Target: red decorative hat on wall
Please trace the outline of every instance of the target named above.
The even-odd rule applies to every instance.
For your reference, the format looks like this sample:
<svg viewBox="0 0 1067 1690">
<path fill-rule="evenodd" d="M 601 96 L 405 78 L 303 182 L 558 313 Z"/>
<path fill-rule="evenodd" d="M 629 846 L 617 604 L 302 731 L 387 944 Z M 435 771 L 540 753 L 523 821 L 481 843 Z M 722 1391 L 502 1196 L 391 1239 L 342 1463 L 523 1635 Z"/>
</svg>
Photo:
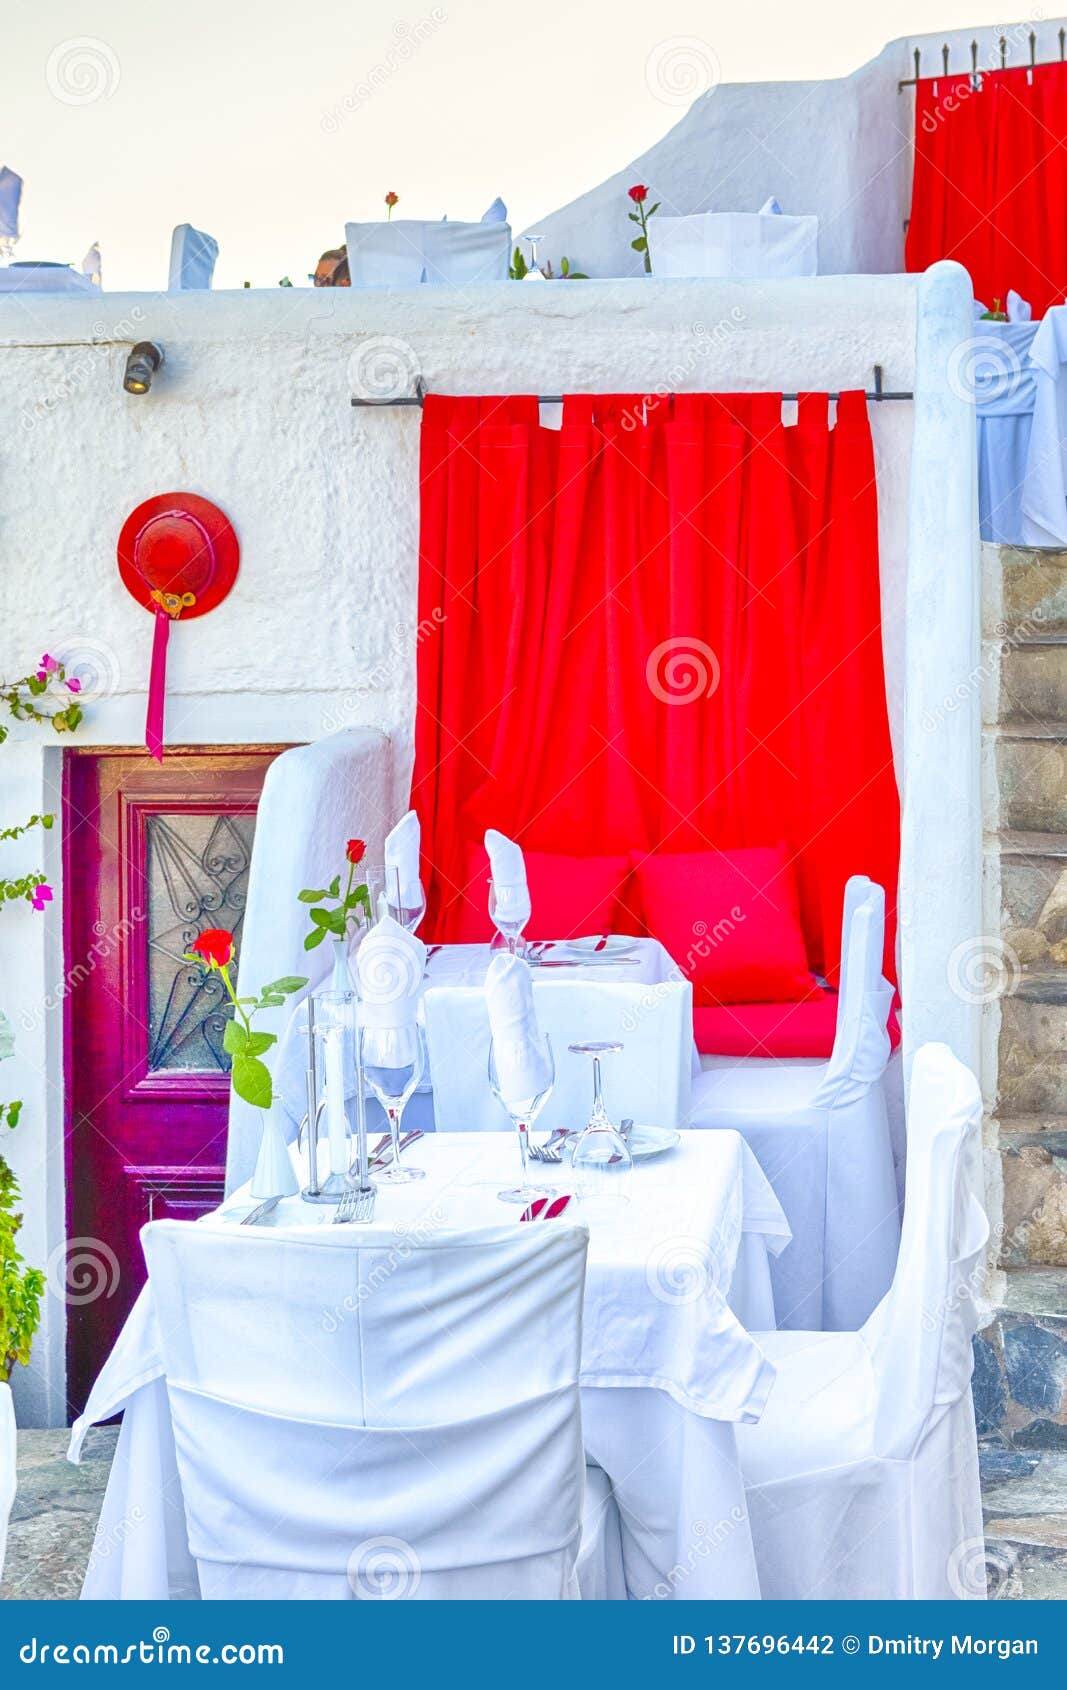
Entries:
<svg viewBox="0 0 1067 1690">
<path fill-rule="evenodd" d="M 162 761 L 166 652 L 171 622 L 201 616 L 223 602 L 234 584 L 240 559 L 236 533 L 223 511 L 204 498 L 188 493 L 167 493 L 144 502 L 129 515 L 120 533 L 117 550 L 120 576 L 132 597 L 156 616 L 146 724 L 146 748 L 157 761 Z"/>
</svg>

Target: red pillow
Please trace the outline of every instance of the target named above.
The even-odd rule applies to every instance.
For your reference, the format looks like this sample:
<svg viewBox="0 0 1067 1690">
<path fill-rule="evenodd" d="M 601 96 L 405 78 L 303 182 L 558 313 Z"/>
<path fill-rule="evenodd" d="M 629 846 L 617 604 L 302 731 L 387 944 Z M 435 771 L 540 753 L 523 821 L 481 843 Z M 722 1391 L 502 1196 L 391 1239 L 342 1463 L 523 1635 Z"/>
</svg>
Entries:
<svg viewBox="0 0 1067 1690">
<path fill-rule="evenodd" d="M 683 972 L 693 981 L 695 1005 L 805 1001 L 819 996 L 819 989 L 809 969 L 790 854 L 783 844 L 773 847 L 632 857 L 649 932 L 661 941 Z"/>
<path fill-rule="evenodd" d="M 631 871 L 626 855 L 586 857 L 524 851 L 532 914 L 523 936 L 530 939 L 570 938 L 628 929 L 622 904 Z M 489 862 L 483 844 L 469 846 L 465 887 L 467 893 L 451 929 L 454 943 L 476 943 L 491 940 L 494 930 L 488 911 Z"/>
</svg>

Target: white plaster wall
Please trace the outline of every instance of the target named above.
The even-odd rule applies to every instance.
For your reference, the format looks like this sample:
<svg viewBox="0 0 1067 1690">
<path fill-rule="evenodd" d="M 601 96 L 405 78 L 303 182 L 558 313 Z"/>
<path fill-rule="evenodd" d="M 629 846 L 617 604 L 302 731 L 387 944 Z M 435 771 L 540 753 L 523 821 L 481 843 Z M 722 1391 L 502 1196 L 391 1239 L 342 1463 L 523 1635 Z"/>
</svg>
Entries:
<svg viewBox="0 0 1067 1690">
<path fill-rule="evenodd" d="M 630 276 L 641 272 L 644 259 L 629 248 L 636 229 L 628 222 L 626 190 L 636 182 L 647 183 L 666 214 L 756 210 L 774 193 L 786 212 L 819 216 L 819 274 L 886 273 L 903 269 L 904 235 L 911 194 L 914 93 L 898 84 L 914 76 L 914 51 L 920 49 L 923 76 L 941 72 L 943 43 L 950 45 L 950 76 L 970 70 L 972 41 L 978 41 L 978 68 L 999 68 L 1001 37 L 1006 40 L 1008 66 L 1029 63 L 1029 31 L 1035 32 L 1037 60 L 1059 58 L 1058 30 L 1067 20 L 1044 18 L 1000 26 L 986 26 L 900 38 L 846 78 L 812 81 L 722 84 L 701 95 L 660 141 L 576 200 L 533 221 L 528 227 L 544 235 L 538 254 L 555 265 L 563 254 L 578 268 L 594 276 Z"/>
<path fill-rule="evenodd" d="M 352 410 L 351 385 L 372 375 L 403 387 L 419 373 L 430 390 L 461 392 L 827 389 L 866 384 L 877 361 L 891 389 L 916 383 L 916 320 L 924 279 L 874 276 L 777 283 L 621 281 L 552 287 L 318 293 L 302 290 L 180 296 L 112 295 L 0 302 L 0 676 L 21 672 L 43 649 L 96 663 L 102 683 L 79 741 L 106 745 L 138 743 L 143 732 L 151 621 L 125 594 L 114 567 L 115 538 L 129 509 L 150 494 L 181 487 L 213 498 L 229 512 L 242 542 L 241 574 L 229 601 L 209 617 L 172 632 L 167 722 L 170 739 L 208 743 L 312 739 L 346 725 L 381 728 L 394 742 L 393 796 L 407 786 L 414 702 L 419 416 L 416 410 Z M 925 566 L 957 581 L 957 607 L 973 590 L 969 479 L 959 468 L 970 440 L 949 408 L 941 416 L 956 445 L 912 464 L 912 406 L 871 407 L 879 486 L 888 673 L 895 742 L 921 818 L 923 792 L 933 793 L 939 834 L 912 828 L 913 887 L 924 886 L 924 920 L 913 929 L 928 986 L 913 1037 L 943 1023 L 945 945 L 957 936 L 966 898 L 953 877 L 962 857 L 951 843 L 971 825 L 966 810 L 945 812 L 936 765 L 907 751 L 904 700 L 909 500 Z M 18 1056 L 0 1072 L 24 1096 L 27 1111 L 9 1147 L 25 1188 L 27 1256 L 42 1263 L 63 1238 L 61 1013 L 58 1005 L 20 1036 Z M 43 920 L 21 905 L 0 913 L 0 1001 L 16 1023 L 60 981 L 61 898 Z M 55 741 L 20 729 L 0 754 L 5 819 L 39 807 L 59 768 Z M 17 1382 L 24 1422 L 62 1418 L 62 1306 L 50 1297 L 33 1368 Z M 164 344 L 167 362 L 152 394 L 136 400 L 120 390 L 128 342 L 149 336 Z M 941 302 L 922 354 L 940 382 L 951 346 L 970 331 L 959 280 L 956 304 Z M 58 886 L 58 837 L 3 848 L 9 873 L 40 860 Z M 925 649 L 936 656 L 941 623 L 925 630 Z"/>
</svg>

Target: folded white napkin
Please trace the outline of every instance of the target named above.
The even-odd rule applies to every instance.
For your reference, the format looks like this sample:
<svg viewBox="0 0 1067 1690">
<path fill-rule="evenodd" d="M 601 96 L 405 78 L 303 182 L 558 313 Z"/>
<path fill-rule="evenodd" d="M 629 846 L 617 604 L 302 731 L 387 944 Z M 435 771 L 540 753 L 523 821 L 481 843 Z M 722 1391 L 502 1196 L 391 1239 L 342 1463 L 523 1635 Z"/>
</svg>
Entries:
<svg viewBox="0 0 1067 1690">
<path fill-rule="evenodd" d="M 504 201 L 498 196 L 481 216 L 481 223 L 505 223 L 507 219 L 507 209 Z"/>
<path fill-rule="evenodd" d="M 1028 322 L 1032 320 L 1032 307 L 1030 303 L 1022 298 L 1016 290 L 1010 289 L 1007 296 L 1006 309 L 1009 322 L 1013 323 Z"/>
<path fill-rule="evenodd" d="M 544 1043 L 539 1031 L 535 1009 L 531 972 L 525 961 L 509 953 L 500 953 L 493 958 L 487 971 L 485 986 L 487 1008 L 500 1091 L 505 1105 L 519 1113 L 548 1087 L 550 1079 Z"/>
<path fill-rule="evenodd" d="M 759 209 L 759 215 L 782 215 L 782 209 L 776 197 L 771 195 Z"/>
<path fill-rule="evenodd" d="M 420 904 L 420 862 L 421 830 L 418 816 L 414 810 L 409 810 L 386 837 L 384 848 L 384 860 L 387 870 L 395 869 L 398 873 L 401 907 L 412 910 Z M 391 888 L 392 876 L 387 874 L 387 891 Z"/>
<path fill-rule="evenodd" d="M 488 854 L 496 897 L 498 914 L 510 922 L 527 921 L 532 913 L 523 854 L 519 845 L 496 830 L 488 828 L 484 837 L 485 848 Z"/>
<path fill-rule="evenodd" d="M 409 933 L 389 915 L 385 915 L 370 930 L 359 946 L 356 961 L 360 1000 L 360 1018 L 365 1026 L 396 1027 L 412 1025 L 417 1017 L 418 1001 L 425 970 L 426 946 L 414 935 Z"/>
</svg>

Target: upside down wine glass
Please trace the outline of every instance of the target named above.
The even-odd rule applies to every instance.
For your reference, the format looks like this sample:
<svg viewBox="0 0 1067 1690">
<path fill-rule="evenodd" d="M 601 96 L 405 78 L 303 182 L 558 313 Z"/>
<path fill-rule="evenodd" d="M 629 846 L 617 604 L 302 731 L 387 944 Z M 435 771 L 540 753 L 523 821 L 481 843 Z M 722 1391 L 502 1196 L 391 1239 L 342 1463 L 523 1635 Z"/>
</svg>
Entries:
<svg viewBox="0 0 1067 1690">
<path fill-rule="evenodd" d="M 547 1035 L 539 1035 L 533 1046 L 517 1051 L 515 1047 L 503 1047 L 499 1052 L 491 1040 L 488 1067 L 490 1086 L 518 1132 L 521 1158 L 521 1182 L 519 1186 L 498 1192 L 500 1200 L 527 1206 L 536 1199 L 550 1195 L 550 1187 L 529 1184 L 527 1164 L 528 1132 L 548 1101 L 554 1086 L 555 1070 L 550 1040 Z"/>
<path fill-rule="evenodd" d="M 568 1045 L 572 1053 L 591 1056 L 593 1064 L 593 1103 L 589 1122 L 574 1144 L 572 1158 L 577 1196 L 591 1212 L 612 1211 L 629 1202 L 632 1167 L 632 1157 L 629 1147 L 610 1119 L 603 1102 L 600 1061 L 602 1055 L 619 1053 L 625 1047 L 619 1042 L 587 1042 Z"/>
</svg>

